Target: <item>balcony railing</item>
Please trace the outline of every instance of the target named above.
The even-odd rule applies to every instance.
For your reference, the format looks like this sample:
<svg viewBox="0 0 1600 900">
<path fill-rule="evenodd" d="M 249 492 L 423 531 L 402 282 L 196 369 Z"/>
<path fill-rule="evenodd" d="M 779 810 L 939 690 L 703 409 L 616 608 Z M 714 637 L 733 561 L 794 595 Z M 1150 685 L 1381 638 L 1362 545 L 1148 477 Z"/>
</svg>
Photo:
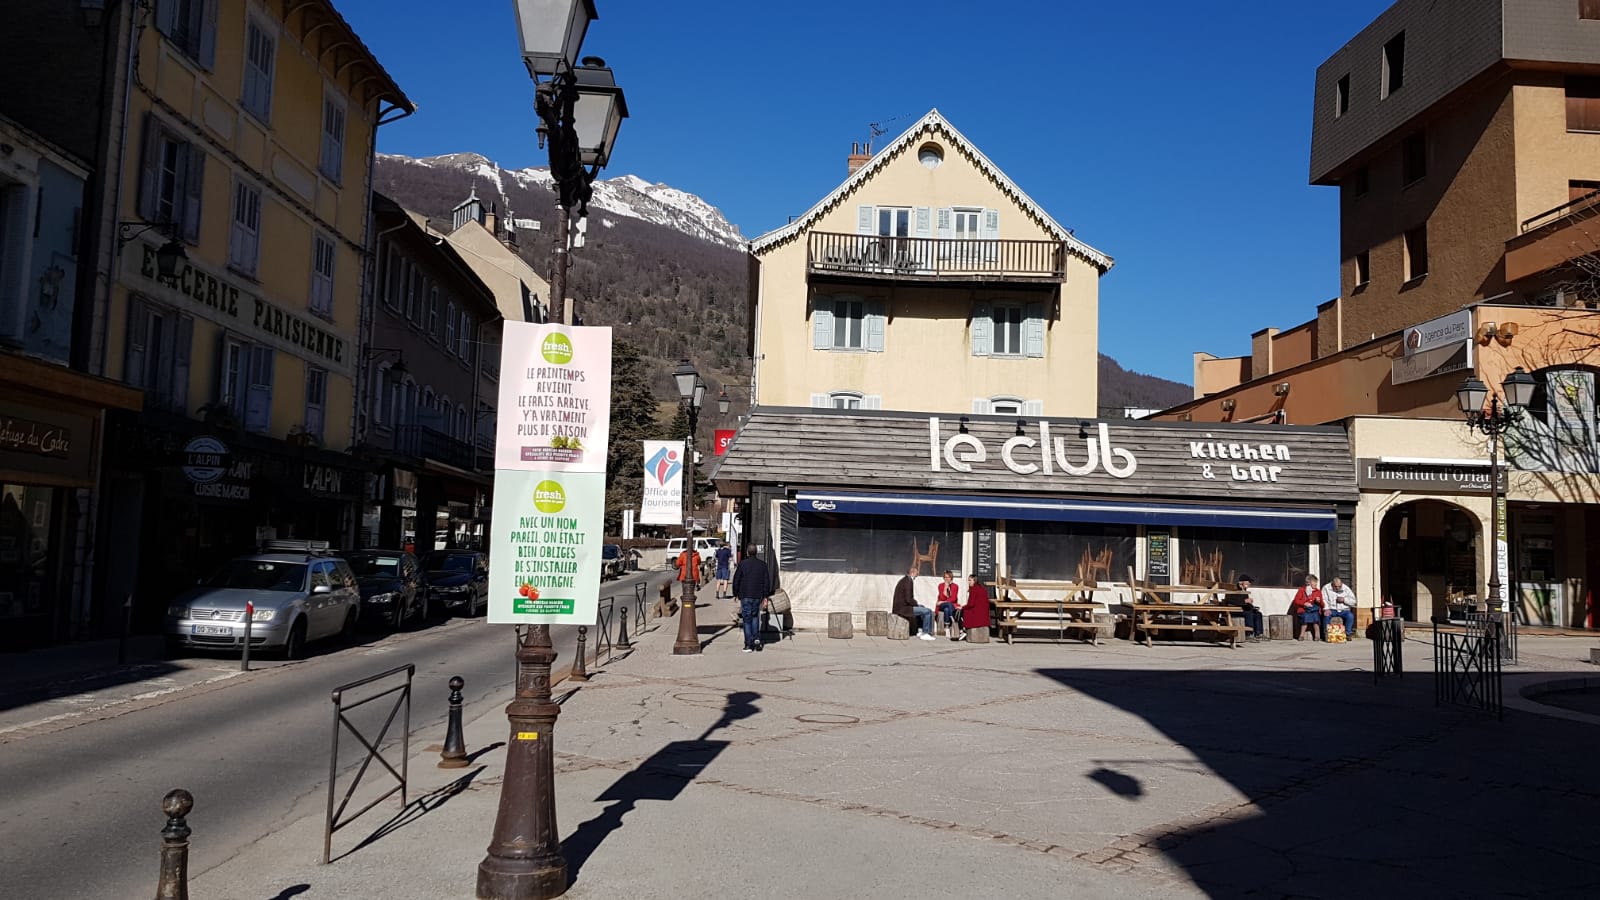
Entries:
<svg viewBox="0 0 1600 900">
<path fill-rule="evenodd" d="M 1565 204 L 1545 211 L 1522 222 L 1520 230 L 1524 234 L 1535 229 L 1558 222 L 1568 217 L 1583 213 L 1592 214 L 1600 210 L 1600 191 L 1594 191 L 1574 199 Z"/>
<path fill-rule="evenodd" d="M 1064 242 L 1033 240 L 959 240 L 811 232 L 808 244 L 808 273 L 853 277 L 939 281 L 1060 281 L 1065 279 L 1066 249 Z"/>
<path fill-rule="evenodd" d="M 395 452 L 421 459 L 432 459 L 460 468 L 470 470 L 476 466 L 477 455 L 473 447 L 468 442 L 455 439 L 444 433 L 429 427 L 412 425 L 395 428 Z"/>
</svg>

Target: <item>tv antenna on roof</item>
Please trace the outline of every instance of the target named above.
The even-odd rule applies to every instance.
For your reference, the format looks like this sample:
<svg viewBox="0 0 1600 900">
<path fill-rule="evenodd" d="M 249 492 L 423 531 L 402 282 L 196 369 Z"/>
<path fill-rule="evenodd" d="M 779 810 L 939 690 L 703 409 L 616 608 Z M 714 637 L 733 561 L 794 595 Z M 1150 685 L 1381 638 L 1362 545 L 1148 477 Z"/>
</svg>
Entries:
<svg viewBox="0 0 1600 900">
<path fill-rule="evenodd" d="M 877 138 L 889 133 L 884 126 L 907 117 L 911 114 L 903 114 L 886 119 L 881 122 L 875 122 L 869 123 L 869 137 L 866 143 L 866 152 L 869 154 L 873 153 L 873 145 Z"/>
</svg>

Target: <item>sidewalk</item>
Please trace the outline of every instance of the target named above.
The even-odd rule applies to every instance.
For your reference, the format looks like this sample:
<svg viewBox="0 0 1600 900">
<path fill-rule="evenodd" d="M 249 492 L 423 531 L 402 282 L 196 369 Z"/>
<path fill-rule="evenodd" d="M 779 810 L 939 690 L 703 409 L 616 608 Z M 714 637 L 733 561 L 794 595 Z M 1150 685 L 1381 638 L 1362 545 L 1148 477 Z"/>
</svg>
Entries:
<svg viewBox="0 0 1600 900">
<path fill-rule="evenodd" d="M 676 621 L 636 637 L 636 649 L 569 690 L 556 731 L 558 816 L 574 897 L 1194 897 L 1255 891 L 1283 896 L 1595 894 L 1600 878 L 1586 835 L 1600 791 L 1560 761 L 1600 737 L 1594 726 L 1508 709 L 1504 722 L 1433 704 L 1428 643 L 1407 641 L 1405 678 L 1373 686 L 1370 644 L 1263 643 L 1231 649 L 1200 644 L 963 643 L 829 638 L 813 631 L 742 655 L 729 601 L 712 601 L 708 589 L 698 615 L 705 652 L 696 658 L 671 656 Z M 411 760 L 413 805 L 392 822 L 400 803 L 389 800 L 334 837 L 334 863 L 320 867 L 322 794 L 302 802 L 286 825 L 242 855 L 191 878 L 191 895 L 200 898 L 470 898 L 498 807 L 507 724 L 499 703 L 469 711 L 468 750 L 483 751 L 468 770 L 438 770 L 427 752 Z M 1592 639 L 1527 638 L 1523 658 L 1578 671 Z M 199 845 L 210 810 L 200 796 L 192 820 Z"/>
</svg>

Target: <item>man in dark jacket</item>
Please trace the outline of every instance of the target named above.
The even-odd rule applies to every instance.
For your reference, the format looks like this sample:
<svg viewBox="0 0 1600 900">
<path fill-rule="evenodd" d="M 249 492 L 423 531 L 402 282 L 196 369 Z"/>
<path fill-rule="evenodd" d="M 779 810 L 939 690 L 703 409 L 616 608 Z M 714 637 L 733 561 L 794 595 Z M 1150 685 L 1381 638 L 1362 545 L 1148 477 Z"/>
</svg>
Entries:
<svg viewBox="0 0 1600 900">
<path fill-rule="evenodd" d="M 920 630 L 917 635 L 922 640 L 933 640 L 932 630 L 933 614 L 931 609 L 917 604 L 914 595 L 914 580 L 919 571 L 913 567 L 897 584 L 894 591 L 892 605 L 892 614 L 906 619 Z"/>
<path fill-rule="evenodd" d="M 759 637 L 761 605 L 772 594 L 770 570 L 758 554 L 758 547 L 750 546 L 736 568 L 732 582 L 732 593 L 740 601 L 740 611 L 744 640 L 743 652 L 761 651 L 762 647 Z"/>
</svg>

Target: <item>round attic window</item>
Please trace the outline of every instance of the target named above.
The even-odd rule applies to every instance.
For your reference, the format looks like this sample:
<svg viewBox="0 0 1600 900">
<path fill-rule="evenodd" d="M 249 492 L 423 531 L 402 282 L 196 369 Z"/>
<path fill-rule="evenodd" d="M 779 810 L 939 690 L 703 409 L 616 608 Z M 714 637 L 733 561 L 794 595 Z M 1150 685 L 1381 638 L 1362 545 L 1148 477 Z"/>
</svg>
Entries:
<svg viewBox="0 0 1600 900">
<path fill-rule="evenodd" d="M 925 167 L 929 169 L 937 168 L 942 162 L 944 154 L 942 149 L 939 145 L 932 143 L 926 143 L 918 150 L 918 160 Z"/>
</svg>

